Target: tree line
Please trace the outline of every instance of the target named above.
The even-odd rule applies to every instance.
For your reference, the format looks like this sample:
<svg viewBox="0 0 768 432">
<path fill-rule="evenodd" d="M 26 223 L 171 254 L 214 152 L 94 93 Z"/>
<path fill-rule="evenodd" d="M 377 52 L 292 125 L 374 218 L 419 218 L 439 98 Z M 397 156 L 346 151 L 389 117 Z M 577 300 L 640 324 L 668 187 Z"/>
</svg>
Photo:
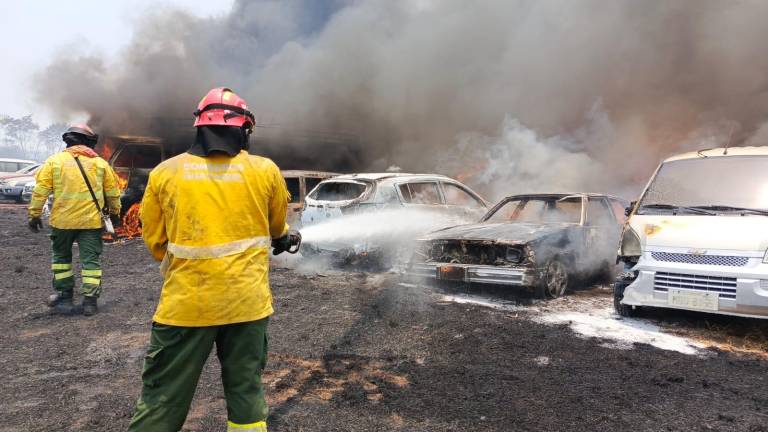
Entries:
<svg viewBox="0 0 768 432">
<path fill-rule="evenodd" d="M 16 117 L 0 114 L 0 157 L 27 159 L 42 161 L 52 154 L 64 148 L 64 144 L 62 140 L 62 134 L 67 130 L 67 125 L 62 123 L 53 123 L 42 129 L 33 119 L 31 115 Z"/>
</svg>

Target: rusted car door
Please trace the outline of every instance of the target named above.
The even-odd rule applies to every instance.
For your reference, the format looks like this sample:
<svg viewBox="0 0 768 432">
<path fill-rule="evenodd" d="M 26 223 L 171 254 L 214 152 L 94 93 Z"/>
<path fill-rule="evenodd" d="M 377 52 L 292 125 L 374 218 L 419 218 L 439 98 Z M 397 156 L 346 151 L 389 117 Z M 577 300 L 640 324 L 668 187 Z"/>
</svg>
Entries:
<svg viewBox="0 0 768 432">
<path fill-rule="evenodd" d="M 601 197 L 589 196 L 587 204 L 587 215 L 586 219 L 587 241 L 586 245 L 587 251 L 586 261 L 595 269 L 605 261 L 610 262 L 610 258 L 615 254 L 616 249 L 619 239 L 621 228 L 611 209 L 610 204 L 605 197 Z"/>
</svg>

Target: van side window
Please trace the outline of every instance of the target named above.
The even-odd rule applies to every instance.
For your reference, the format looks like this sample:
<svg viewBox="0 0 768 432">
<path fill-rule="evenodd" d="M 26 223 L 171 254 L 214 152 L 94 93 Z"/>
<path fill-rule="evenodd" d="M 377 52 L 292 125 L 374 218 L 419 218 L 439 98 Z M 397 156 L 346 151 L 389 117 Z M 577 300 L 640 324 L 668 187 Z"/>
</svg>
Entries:
<svg viewBox="0 0 768 432">
<path fill-rule="evenodd" d="M 451 183 L 442 183 L 446 204 L 451 205 L 474 208 L 482 207 L 481 203 L 461 187 Z"/>
<path fill-rule="evenodd" d="M 20 169 L 17 163 L 13 162 L 10 162 L 0 161 L 0 172 L 14 172 Z"/>
<path fill-rule="evenodd" d="M 399 186 L 404 202 L 414 204 L 429 204 L 433 205 L 438 204 L 442 204 L 440 196 L 436 182 L 422 182 L 420 183 L 407 183 Z"/>
<path fill-rule="evenodd" d="M 290 192 L 290 203 L 296 203 L 300 202 L 300 179 L 297 177 L 290 177 L 285 179 L 286 184 L 289 194 Z"/>
</svg>

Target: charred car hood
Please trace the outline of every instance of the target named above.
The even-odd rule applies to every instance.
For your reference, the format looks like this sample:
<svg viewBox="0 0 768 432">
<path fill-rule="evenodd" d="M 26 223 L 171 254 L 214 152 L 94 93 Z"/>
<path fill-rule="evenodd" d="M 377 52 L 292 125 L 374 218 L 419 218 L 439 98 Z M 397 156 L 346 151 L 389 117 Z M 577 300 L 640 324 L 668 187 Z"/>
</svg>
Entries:
<svg viewBox="0 0 768 432">
<path fill-rule="evenodd" d="M 496 222 L 487 222 L 483 223 L 456 226 L 433 232 L 421 238 L 421 240 L 470 240 L 493 241 L 509 243 L 527 243 L 565 230 L 575 225 L 571 224 L 559 223 L 548 224 L 513 222 L 500 223 Z"/>
</svg>

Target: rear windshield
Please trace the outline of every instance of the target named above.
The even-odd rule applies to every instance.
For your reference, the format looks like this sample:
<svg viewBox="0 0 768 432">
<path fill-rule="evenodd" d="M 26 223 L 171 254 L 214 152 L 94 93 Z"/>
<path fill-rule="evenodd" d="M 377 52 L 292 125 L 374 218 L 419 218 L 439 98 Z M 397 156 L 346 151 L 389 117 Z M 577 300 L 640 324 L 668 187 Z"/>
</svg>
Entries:
<svg viewBox="0 0 768 432">
<path fill-rule="evenodd" d="M 356 199 L 363 195 L 366 189 L 366 185 L 361 183 L 343 182 L 336 182 L 332 181 L 328 182 L 322 183 L 311 193 L 310 198 L 323 201 L 343 201 Z"/>
<path fill-rule="evenodd" d="M 23 168 L 27 167 L 27 166 L 31 165 L 30 163 L 16 162 L 4 161 L 0 161 L 0 172 L 16 172 Z"/>
<path fill-rule="evenodd" d="M 135 145 L 126 145 L 120 152 L 113 164 L 114 167 L 127 168 L 150 169 L 162 162 L 162 154 L 159 146 Z"/>
</svg>

